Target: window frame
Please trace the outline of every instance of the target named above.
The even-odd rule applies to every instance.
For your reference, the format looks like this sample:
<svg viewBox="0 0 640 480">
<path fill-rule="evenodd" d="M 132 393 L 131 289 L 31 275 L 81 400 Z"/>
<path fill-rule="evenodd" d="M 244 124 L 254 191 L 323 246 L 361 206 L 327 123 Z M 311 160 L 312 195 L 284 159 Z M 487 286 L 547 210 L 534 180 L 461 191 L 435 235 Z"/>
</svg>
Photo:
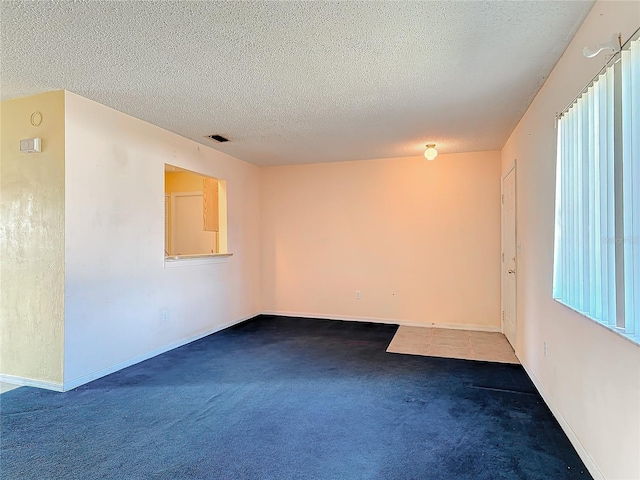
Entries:
<svg viewBox="0 0 640 480">
<path fill-rule="evenodd" d="M 634 109 L 632 100 L 622 101 L 625 94 L 634 99 L 640 96 L 640 30 L 639 28 L 585 88 L 557 118 L 558 132 L 557 136 L 553 284 L 552 298 L 563 305 L 640 346 L 640 311 L 637 307 L 640 297 L 636 283 L 640 281 L 640 272 L 638 268 L 639 242 L 632 232 L 637 232 L 638 225 L 628 226 L 631 217 L 637 223 L 640 196 L 633 182 L 640 173 L 640 114 Z M 594 231 L 606 233 L 594 237 Z M 625 262 L 625 255 L 631 257 L 630 261 Z"/>
</svg>

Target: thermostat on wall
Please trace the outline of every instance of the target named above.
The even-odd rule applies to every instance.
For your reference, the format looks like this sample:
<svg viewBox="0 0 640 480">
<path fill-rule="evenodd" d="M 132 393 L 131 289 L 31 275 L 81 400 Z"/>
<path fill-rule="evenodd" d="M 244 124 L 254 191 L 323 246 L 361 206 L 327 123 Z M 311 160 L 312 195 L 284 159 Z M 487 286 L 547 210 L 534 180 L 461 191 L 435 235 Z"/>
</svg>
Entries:
<svg viewBox="0 0 640 480">
<path fill-rule="evenodd" d="M 23 153 L 41 153 L 41 138 L 32 138 L 30 139 L 24 139 L 20 140 L 20 151 Z"/>
</svg>

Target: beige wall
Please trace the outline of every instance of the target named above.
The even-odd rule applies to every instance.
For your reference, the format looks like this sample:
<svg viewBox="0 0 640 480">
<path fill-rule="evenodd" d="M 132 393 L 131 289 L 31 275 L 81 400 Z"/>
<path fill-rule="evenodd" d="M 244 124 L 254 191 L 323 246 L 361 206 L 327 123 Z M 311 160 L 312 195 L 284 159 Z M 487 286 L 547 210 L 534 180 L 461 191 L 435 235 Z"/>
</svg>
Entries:
<svg viewBox="0 0 640 480">
<path fill-rule="evenodd" d="M 165 172 L 165 193 L 169 194 L 176 192 L 202 192 L 203 188 L 203 177 L 197 173 L 187 172 Z"/>
<path fill-rule="evenodd" d="M 263 169 L 262 198 L 262 294 L 263 310 L 277 313 L 336 318 L 368 319 L 391 322 L 464 326 L 480 329 L 500 329 L 500 156 L 499 151 L 439 156 L 433 163 L 418 157 L 307 165 L 271 167 Z M 361 299 L 355 299 L 355 291 L 361 291 Z"/>
<path fill-rule="evenodd" d="M 57 91 L 20 99 L 6 101 L 1 104 L 0 214 L 0 374 L 32 380 L 41 385 L 54 388 L 61 386 L 63 379 L 64 295 L 64 157 L 65 153 L 64 124 L 64 91 Z M 39 136 L 42 140 L 42 153 L 24 154 L 19 152 L 19 140 Z M 39 126 L 32 126 L 31 114 L 40 111 L 42 120 Z"/>
<path fill-rule="evenodd" d="M 518 257 L 518 311 L 517 354 L 592 473 L 597 478 L 628 480 L 640 478 L 640 347 L 552 300 L 552 280 L 556 134 L 554 127 L 554 114 L 562 110 L 599 70 L 605 60 L 604 53 L 593 59 L 586 59 L 582 54 L 583 47 L 607 41 L 611 32 L 621 32 L 624 40 L 640 25 L 640 2 L 597 2 L 545 84 L 502 150 L 503 172 L 517 158 L 517 209 L 518 239 L 522 247 Z M 548 352 L 544 357 L 543 342 L 547 342 Z"/>
</svg>

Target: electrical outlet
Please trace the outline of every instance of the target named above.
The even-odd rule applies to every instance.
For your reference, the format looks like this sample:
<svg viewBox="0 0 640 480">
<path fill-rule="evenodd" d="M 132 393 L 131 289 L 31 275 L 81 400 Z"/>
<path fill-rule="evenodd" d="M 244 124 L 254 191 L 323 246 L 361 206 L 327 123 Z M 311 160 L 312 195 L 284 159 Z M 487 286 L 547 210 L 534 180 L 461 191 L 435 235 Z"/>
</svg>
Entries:
<svg viewBox="0 0 640 480">
<path fill-rule="evenodd" d="M 361 291 L 357 290 L 355 293 L 355 299 L 357 300 L 361 299 Z"/>
<path fill-rule="evenodd" d="M 160 312 L 160 319 L 161 323 L 164 323 L 168 322 L 169 318 L 169 311 L 167 308 L 163 308 Z"/>
<path fill-rule="evenodd" d="M 546 340 L 544 343 L 543 341 L 543 348 L 544 356 L 546 357 L 548 352 L 548 348 Z"/>
</svg>

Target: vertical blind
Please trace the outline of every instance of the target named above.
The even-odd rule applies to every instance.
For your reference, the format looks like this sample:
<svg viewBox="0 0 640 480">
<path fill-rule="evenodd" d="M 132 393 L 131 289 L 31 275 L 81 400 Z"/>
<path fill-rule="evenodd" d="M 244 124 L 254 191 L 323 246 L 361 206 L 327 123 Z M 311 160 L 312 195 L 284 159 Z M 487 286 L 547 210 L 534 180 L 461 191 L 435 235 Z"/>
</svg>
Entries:
<svg viewBox="0 0 640 480">
<path fill-rule="evenodd" d="M 640 64 L 640 40 L 635 40 L 621 53 L 619 61 L 605 69 L 566 112 L 559 118 L 556 181 L 556 215 L 554 253 L 553 297 L 589 317 L 638 341 L 640 332 Z"/>
<path fill-rule="evenodd" d="M 640 40 L 636 40 L 630 43 L 630 49 L 621 51 L 622 129 L 623 185 L 624 267 L 625 330 L 627 334 L 631 335 L 640 341 Z"/>
</svg>

